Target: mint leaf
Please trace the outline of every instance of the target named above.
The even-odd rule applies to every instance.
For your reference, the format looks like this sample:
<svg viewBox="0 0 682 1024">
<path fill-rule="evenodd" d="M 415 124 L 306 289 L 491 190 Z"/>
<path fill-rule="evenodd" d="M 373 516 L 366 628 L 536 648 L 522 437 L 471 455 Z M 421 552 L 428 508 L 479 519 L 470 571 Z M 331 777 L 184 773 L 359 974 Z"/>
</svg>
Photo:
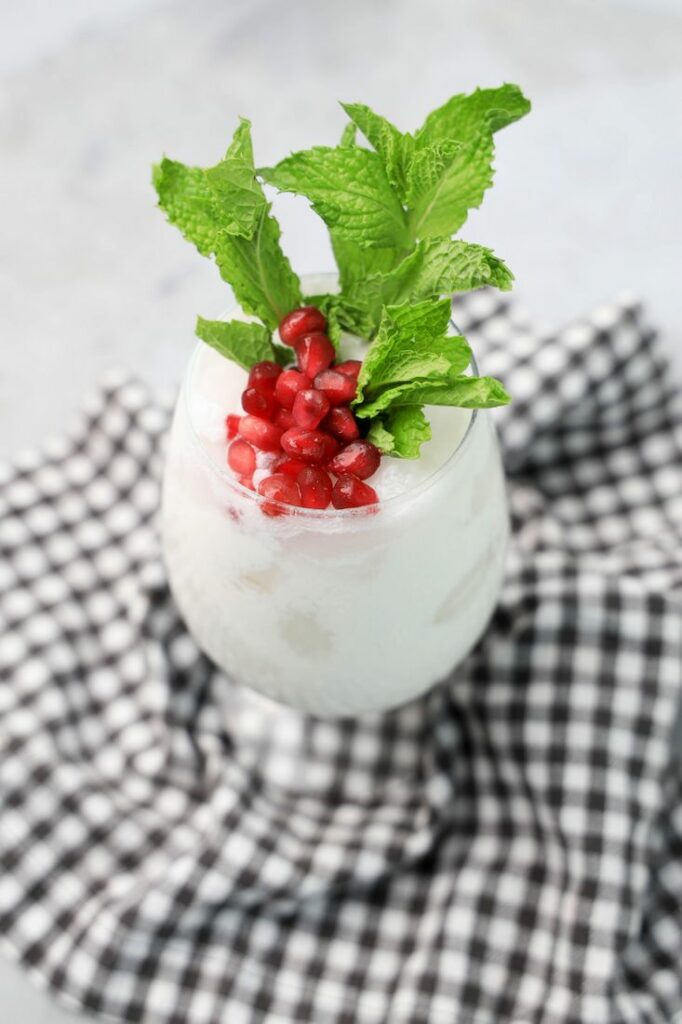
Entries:
<svg viewBox="0 0 682 1024">
<path fill-rule="evenodd" d="M 517 86 L 506 84 L 496 89 L 477 90 L 469 95 L 457 94 L 430 114 L 414 137 L 414 156 L 408 171 L 406 201 L 411 208 L 410 224 L 413 237 L 422 238 L 453 234 L 464 223 L 469 209 L 479 207 L 486 189 L 492 184 L 493 133 L 518 119 L 530 110 L 530 105 Z"/>
<path fill-rule="evenodd" d="M 358 381 L 357 394 L 354 405 L 359 416 L 367 415 L 364 404 L 371 404 L 385 386 L 433 378 L 443 383 L 466 368 L 470 361 L 471 350 L 463 337 L 446 335 L 451 313 L 450 300 L 441 300 L 384 308 L 376 337 L 369 347 L 362 366 Z"/>
<path fill-rule="evenodd" d="M 491 134 L 519 119 L 529 112 L 531 106 L 517 85 L 505 84 L 495 89 L 477 89 L 471 94 L 458 94 L 452 97 L 444 104 L 429 114 L 422 127 L 415 135 L 420 145 L 448 138 L 467 142 L 478 134 L 484 126 Z"/>
<path fill-rule="evenodd" d="M 312 202 L 313 208 L 336 234 L 362 246 L 391 247 L 403 247 L 409 243 L 403 209 L 385 174 L 380 157 L 375 153 L 357 146 L 334 147 L 317 147 L 290 155 L 273 168 L 260 171 L 262 178 L 282 191 L 292 192 L 306 196 Z"/>
<path fill-rule="evenodd" d="M 248 370 L 258 361 L 274 359 L 275 355 L 270 333 L 262 324 L 237 321 L 210 321 L 198 316 L 195 332 L 200 339 L 226 357 Z"/>
<path fill-rule="evenodd" d="M 378 324 L 383 306 L 391 305 L 465 291 L 485 286 L 494 286 L 502 290 L 509 290 L 513 276 L 502 260 L 486 247 L 447 238 L 419 241 L 414 251 L 389 272 L 370 275 L 361 281 L 351 283 L 344 291 L 348 301 L 365 308 L 374 330 Z"/>
<path fill-rule="evenodd" d="M 202 254 L 214 256 L 222 277 L 231 285 L 237 299 L 246 313 L 257 316 L 273 330 L 285 314 L 301 303 L 300 284 L 279 244 L 280 231 L 277 223 L 269 214 L 269 207 L 255 173 L 249 121 L 242 119 L 223 160 L 211 169 L 192 168 L 166 159 L 154 170 L 154 181 L 159 197 L 159 204 L 187 238 L 194 243 Z"/>
<path fill-rule="evenodd" d="M 220 217 L 214 201 L 214 195 L 206 180 L 205 173 L 202 168 L 190 167 L 164 157 L 160 163 L 153 168 L 153 183 L 158 195 L 159 205 L 164 211 L 170 223 L 176 225 L 187 240 L 194 244 L 202 255 L 211 255 L 214 251 L 216 238 L 221 228 Z"/>
<path fill-rule="evenodd" d="M 267 203 L 263 191 L 255 176 L 250 128 L 250 122 L 242 119 L 224 160 L 204 172 L 222 231 L 251 238 Z"/>
<path fill-rule="evenodd" d="M 436 142 L 418 150 L 408 175 L 407 201 L 411 208 L 409 219 L 411 233 L 415 239 L 450 235 L 458 230 L 466 220 L 469 209 L 480 206 L 486 189 L 492 184 L 493 176 L 492 160 L 493 154 L 492 135 L 486 132 L 480 134 L 465 144 L 458 144 L 453 141 Z"/>
<path fill-rule="evenodd" d="M 380 157 L 389 182 L 401 198 L 404 198 L 406 186 L 406 169 L 410 162 L 414 140 L 411 135 L 404 135 L 388 120 L 377 114 L 364 104 L 350 104 L 342 103 L 341 106 L 369 142 Z"/>
<path fill-rule="evenodd" d="M 490 248 L 460 240 L 442 238 L 425 240 L 418 244 L 409 264 L 407 260 L 395 271 L 395 279 L 400 283 L 402 291 L 409 290 L 410 296 L 424 298 L 432 296 L 467 291 L 486 286 L 493 286 L 503 291 L 510 290 L 514 276 L 506 265 Z"/>
<path fill-rule="evenodd" d="M 350 147 L 356 145 L 356 126 L 350 121 L 344 128 L 339 144 L 340 147 Z"/>
<path fill-rule="evenodd" d="M 361 418 L 371 418 L 386 410 L 404 406 L 441 405 L 469 408 L 491 408 L 507 404 L 512 400 L 500 382 L 491 377 L 475 377 L 462 375 L 445 382 L 417 380 L 400 385 L 393 385 L 385 389 L 372 401 L 355 410 L 356 415 Z"/>
<path fill-rule="evenodd" d="M 341 236 L 335 231 L 331 229 L 330 234 L 332 246 L 339 273 L 339 282 L 343 291 L 356 283 L 360 283 L 373 274 L 389 271 L 399 260 L 401 251 L 391 248 L 363 248 L 355 242 Z"/>
<path fill-rule="evenodd" d="M 253 147 L 251 135 L 251 122 L 245 118 L 240 118 L 240 122 L 234 133 L 225 155 L 226 160 L 231 159 L 238 161 L 248 166 L 255 175 L 255 169 Z"/>
<path fill-rule="evenodd" d="M 382 452 L 403 458 L 414 459 L 419 458 L 421 445 L 432 438 L 430 425 L 422 409 L 417 406 L 402 406 L 394 409 L 392 408 L 382 417 L 373 421 L 367 436 Z"/>
<path fill-rule="evenodd" d="M 353 282 L 365 280 L 369 275 L 391 269 L 399 259 L 399 252 L 393 248 L 364 248 L 335 231 L 330 229 L 330 237 L 339 273 L 339 283 L 344 292 Z M 346 125 L 339 144 L 341 148 L 356 145 L 357 125 L 351 121 Z M 352 326 L 346 329 L 359 333 Z"/>
<path fill-rule="evenodd" d="M 214 254 L 218 235 L 223 231 L 250 237 L 258 221 L 260 213 L 267 204 L 261 187 L 255 177 L 249 121 L 242 119 L 224 159 L 211 169 L 194 168 L 166 158 L 153 169 L 153 182 L 158 194 L 160 207 L 166 212 L 168 218 L 203 255 Z"/>
<path fill-rule="evenodd" d="M 284 315 L 302 304 L 300 284 L 279 244 L 280 232 L 278 224 L 265 207 L 262 211 L 252 236 L 248 238 L 225 233 L 220 234 L 216 244 L 216 261 L 223 278 L 230 283 L 238 301 L 245 312 L 258 317 L 273 331 Z"/>
<path fill-rule="evenodd" d="M 377 447 L 383 454 L 387 455 L 392 454 L 395 448 L 395 440 L 393 434 L 384 426 L 382 418 L 379 417 L 373 420 L 367 433 L 366 439 Z"/>
<path fill-rule="evenodd" d="M 327 333 L 336 347 L 343 331 L 357 335 L 362 338 L 368 338 L 372 326 L 368 318 L 366 309 L 357 306 L 350 301 L 342 294 L 331 294 L 307 296 L 304 301 L 319 308 L 325 315 L 328 321 Z"/>
</svg>

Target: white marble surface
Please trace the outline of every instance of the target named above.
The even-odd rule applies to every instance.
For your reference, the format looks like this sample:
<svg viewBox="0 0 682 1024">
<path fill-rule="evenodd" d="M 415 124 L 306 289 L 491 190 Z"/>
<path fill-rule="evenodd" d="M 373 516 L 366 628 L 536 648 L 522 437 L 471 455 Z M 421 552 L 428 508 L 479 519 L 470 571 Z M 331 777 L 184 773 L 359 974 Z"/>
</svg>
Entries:
<svg viewBox="0 0 682 1024">
<path fill-rule="evenodd" d="M 185 3 L 156 0 L 0 0 L 0 193 L 3 209 L 0 254 L 0 457 L 36 443 L 65 424 L 87 390 L 112 364 L 130 367 L 156 385 L 174 386 L 191 346 L 195 314 L 211 315 L 226 304 L 225 288 L 214 269 L 167 227 L 154 205 L 148 167 L 163 151 L 188 161 L 212 161 L 220 155 L 240 113 L 253 119 L 258 162 L 267 163 L 292 148 L 335 139 L 344 120 L 335 99 L 358 99 L 371 103 L 407 129 L 451 92 L 510 79 L 521 83 L 534 102 L 533 116 L 498 137 L 498 181 L 481 211 L 472 215 L 464 237 L 493 245 L 517 273 L 517 293 L 535 317 L 548 325 L 560 323 L 625 288 L 644 296 L 681 366 L 682 313 L 679 296 L 682 154 L 678 124 L 682 100 L 682 10 L 678 0 L 603 2 L 505 0 L 345 0 L 342 5 L 309 0 L 195 0 Z M 61 1024 L 78 1019 L 62 1012 L 12 968 L 0 962 L 0 1019 L 16 1024 Z M 288 251 L 300 272 L 326 267 L 330 258 L 323 230 L 298 200 L 277 200 Z"/>
</svg>

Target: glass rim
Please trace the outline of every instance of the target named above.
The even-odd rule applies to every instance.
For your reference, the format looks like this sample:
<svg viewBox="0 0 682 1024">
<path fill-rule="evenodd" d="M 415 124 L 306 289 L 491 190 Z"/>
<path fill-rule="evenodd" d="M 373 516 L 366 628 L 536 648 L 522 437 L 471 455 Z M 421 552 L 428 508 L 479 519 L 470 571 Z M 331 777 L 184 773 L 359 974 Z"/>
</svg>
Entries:
<svg viewBox="0 0 682 1024">
<path fill-rule="evenodd" d="M 288 515 L 300 518 L 330 520 L 344 517 L 374 514 L 379 508 L 394 509 L 420 496 L 438 482 L 459 458 L 469 441 L 481 410 L 477 408 L 470 409 L 469 421 L 463 435 L 449 456 L 427 477 L 414 486 L 391 497 L 379 500 L 378 504 L 342 509 L 333 508 L 315 509 L 294 506 L 263 496 L 240 483 L 227 466 L 223 467 L 213 458 L 203 445 L 201 436 L 193 420 L 189 395 L 190 387 L 196 365 L 205 344 L 199 341 L 195 346 L 187 367 L 181 390 L 181 397 L 190 431 L 191 442 L 209 471 L 235 493 L 252 501 L 257 505 L 265 503 L 280 506 Z M 473 352 L 470 365 L 476 375 L 478 370 Z"/>
</svg>

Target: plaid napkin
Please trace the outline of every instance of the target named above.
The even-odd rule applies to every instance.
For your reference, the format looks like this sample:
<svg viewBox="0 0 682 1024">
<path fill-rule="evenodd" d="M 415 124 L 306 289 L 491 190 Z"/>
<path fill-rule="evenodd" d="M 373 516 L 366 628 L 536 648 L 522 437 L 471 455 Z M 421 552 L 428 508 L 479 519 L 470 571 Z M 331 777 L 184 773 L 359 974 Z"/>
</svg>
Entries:
<svg viewBox="0 0 682 1024">
<path fill-rule="evenodd" d="M 515 527 L 504 592 L 492 626 L 476 650 L 447 683 L 404 709 L 355 721 L 329 722 L 304 718 L 231 686 L 195 648 L 168 596 L 155 527 L 162 440 L 170 415 L 135 382 L 111 382 L 93 402 L 75 436 L 3 469 L 0 496 L 0 947 L 70 1006 L 117 1021 L 174 1024 L 310 1021 L 316 1024 L 613 1024 L 667 1024 L 682 1013 L 682 778 L 668 745 L 682 683 L 682 416 L 665 363 L 637 304 L 614 305 L 552 337 L 538 337 L 510 306 L 483 292 L 458 306 L 455 317 L 472 338 L 486 371 L 504 377 L 517 401 L 499 416 Z"/>
</svg>

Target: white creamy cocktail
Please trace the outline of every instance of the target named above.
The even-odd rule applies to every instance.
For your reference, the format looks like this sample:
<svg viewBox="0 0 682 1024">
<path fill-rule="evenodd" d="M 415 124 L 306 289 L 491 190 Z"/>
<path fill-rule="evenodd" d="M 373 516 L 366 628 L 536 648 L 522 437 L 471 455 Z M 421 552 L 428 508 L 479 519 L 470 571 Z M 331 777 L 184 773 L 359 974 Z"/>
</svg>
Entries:
<svg viewBox="0 0 682 1024">
<path fill-rule="evenodd" d="M 432 436 L 417 460 L 384 458 L 371 481 L 381 501 L 368 509 L 291 509 L 275 518 L 262 513 L 263 498 L 239 484 L 226 465 L 225 410 L 237 408 L 247 373 L 209 348 L 199 344 L 191 360 L 177 405 L 166 464 L 163 506 L 164 550 L 174 597 L 196 642 L 233 680 L 301 710 L 322 715 L 351 715 L 389 708 L 412 699 L 449 674 L 478 641 L 494 607 L 500 587 L 508 523 L 503 473 L 489 411 L 446 407 L 430 409 Z"/>
</svg>

